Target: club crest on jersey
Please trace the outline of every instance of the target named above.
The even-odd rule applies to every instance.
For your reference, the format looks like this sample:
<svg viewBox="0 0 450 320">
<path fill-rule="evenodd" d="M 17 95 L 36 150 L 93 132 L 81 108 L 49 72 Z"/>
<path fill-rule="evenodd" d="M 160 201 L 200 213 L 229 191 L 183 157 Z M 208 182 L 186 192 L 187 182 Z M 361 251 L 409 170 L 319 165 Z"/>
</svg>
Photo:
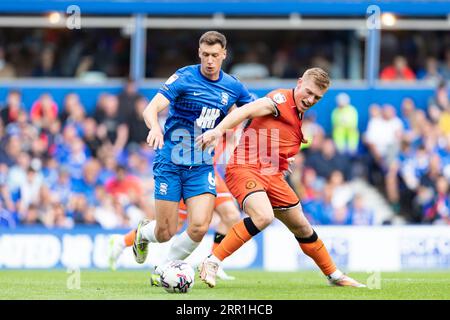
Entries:
<svg viewBox="0 0 450 320">
<path fill-rule="evenodd" d="M 228 104 L 229 96 L 226 92 L 222 92 L 221 95 L 221 101 L 222 105 L 226 105 Z"/>
<path fill-rule="evenodd" d="M 285 96 L 281 93 L 278 93 L 273 96 L 273 99 L 277 104 L 281 104 L 286 102 L 287 100 Z"/>
<path fill-rule="evenodd" d="M 162 183 L 160 184 L 159 193 L 162 195 L 167 195 L 168 188 L 168 184 L 164 183 Z"/>
<path fill-rule="evenodd" d="M 170 85 L 171 84 L 179 78 L 178 75 L 174 74 L 168 78 L 165 83 L 166 85 Z"/>
</svg>

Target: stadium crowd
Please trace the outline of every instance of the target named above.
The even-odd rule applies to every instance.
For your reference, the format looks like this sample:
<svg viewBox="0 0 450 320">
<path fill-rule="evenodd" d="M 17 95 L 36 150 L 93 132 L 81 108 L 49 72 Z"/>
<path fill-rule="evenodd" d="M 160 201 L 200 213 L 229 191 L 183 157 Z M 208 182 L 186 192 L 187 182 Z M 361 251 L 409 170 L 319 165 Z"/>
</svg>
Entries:
<svg viewBox="0 0 450 320">
<path fill-rule="evenodd" d="M 91 78 L 102 79 L 114 77 L 127 77 L 129 73 L 130 55 L 130 38 L 126 33 L 118 29 L 85 29 L 68 33 L 58 29 L 0 28 L 0 78 L 43 77 L 54 77 Z M 223 66 L 225 71 L 237 75 L 242 79 L 294 78 L 305 71 L 306 66 L 313 65 L 320 67 L 329 72 L 333 79 L 363 79 L 363 68 L 350 60 L 361 59 L 362 51 L 352 58 L 350 54 L 354 50 L 352 46 L 362 47 L 363 39 L 356 34 L 348 31 L 316 31 L 306 32 L 286 31 L 282 32 L 254 30 L 228 30 L 227 35 L 230 45 L 228 49 L 228 57 Z M 387 81 L 398 80 L 408 81 L 425 80 L 435 83 L 442 79 L 450 80 L 450 37 L 448 33 L 436 31 L 422 32 L 418 31 L 400 32 L 389 31 L 384 33 L 381 42 L 380 78 Z M 196 41 L 198 34 L 193 30 L 149 30 L 147 34 L 146 61 L 146 78 L 166 78 L 181 65 L 187 65 L 196 60 Z M 303 44 L 314 42 L 314 46 L 304 46 Z"/>
<path fill-rule="evenodd" d="M 49 93 L 44 93 L 30 106 L 23 106 L 21 91 L 10 90 L 0 110 L 0 225 L 12 227 L 19 225 L 40 225 L 70 228 L 76 225 L 99 225 L 105 228 L 133 227 L 141 217 L 153 215 L 153 194 L 152 161 L 155 153 L 145 143 L 148 131 L 141 114 L 149 100 L 139 95 L 134 81 L 128 81 L 120 95 L 100 94 L 94 114 L 87 114 L 76 93 L 67 94 L 62 105 L 58 106 Z M 350 184 L 357 178 L 364 178 L 383 193 L 396 213 L 410 223 L 450 223 L 449 183 L 450 179 L 450 107 L 447 87 L 443 81 L 425 109 L 416 107 L 413 100 L 404 98 L 399 116 L 392 105 L 371 105 L 367 130 L 358 132 L 358 111 L 351 103 L 351 97 L 345 93 L 337 95 L 336 106 L 331 115 L 333 131 L 329 134 L 316 122 L 314 109 L 308 112 L 304 120 L 303 130 L 308 140 L 297 157 L 293 171 L 287 178 L 301 198 L 305 212 L 314 224 L 369 225 L 376 223 L 373 209 L 364 200 L 364 195 Z"/>
</svg>

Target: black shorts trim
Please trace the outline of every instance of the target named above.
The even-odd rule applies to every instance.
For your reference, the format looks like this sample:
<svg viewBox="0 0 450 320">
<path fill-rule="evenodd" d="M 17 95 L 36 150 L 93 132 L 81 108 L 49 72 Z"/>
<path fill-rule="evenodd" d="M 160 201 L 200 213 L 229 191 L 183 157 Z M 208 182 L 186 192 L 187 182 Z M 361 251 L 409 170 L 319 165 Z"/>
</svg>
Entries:
<svg viewBox="0 0 450 320">
<path fill-rule="evenodd" d="M 278 210 L 283 211 L 281 210 L 286 210 L 296 207 L 300 204 L 300 201 L 298 201 L 298 202 L 292 205 L 285 206 L 281 207 L 273 207 L 273 210 Z"/>
<path fill-rule="evenodd" d="M 247 194 L 242 201 L 242 203 L 240 205 L 242 210 L 245 211 L 245 210 L 244 206 L 245 202 L 249 196 L 255 193 L 260 192 L 266 192 L 265 190 L 261 189 L 257 190 L 255 190 Z"/>
</svg>

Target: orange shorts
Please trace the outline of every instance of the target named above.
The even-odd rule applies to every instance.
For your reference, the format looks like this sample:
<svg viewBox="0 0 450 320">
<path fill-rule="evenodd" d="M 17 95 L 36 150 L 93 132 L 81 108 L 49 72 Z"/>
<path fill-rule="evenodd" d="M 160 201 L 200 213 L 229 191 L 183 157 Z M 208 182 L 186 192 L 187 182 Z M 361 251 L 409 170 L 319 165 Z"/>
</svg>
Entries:
<svg viewBox="0 0 450 320">
<path fill-rule="evenodd" d="M 233 201 L 233 198 L 231 193 L 227 187 L 224 180 L 221 177 L 216 170 L 215 174 L 216 190 L 217 196 L 216 196 L 214 208 L 218 207 L 219 205 L 228 201 Z M 183 200 L 181 200 L 179 206 L 179 216 L 182 220 L 187 218 L 187 209 L 185 204 Z"/>
<path fill-rule="evenodd" d="M 226 182 L 232 194 L 237 200 L 242 209 L 244 209 L 245 201 L 248 196 L 256 192 L 266 192 L 273 208 L 278 210 L 287 209 L 297 206 L 300 202 L 298 197 L 286 181 L 282 173 L 281 172 L 274 175 L 262 175 L 259 168 L 247 166 L 241 166 L 229 165 L 226 170 Z"/>
</svg>

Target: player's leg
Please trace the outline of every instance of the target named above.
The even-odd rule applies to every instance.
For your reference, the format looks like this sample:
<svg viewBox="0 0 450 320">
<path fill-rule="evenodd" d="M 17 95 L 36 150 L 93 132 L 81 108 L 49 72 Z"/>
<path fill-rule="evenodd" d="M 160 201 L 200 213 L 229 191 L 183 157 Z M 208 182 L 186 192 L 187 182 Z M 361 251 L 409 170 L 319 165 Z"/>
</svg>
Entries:
<svg viewBox="0 0 450 320">
<path fill-rule="evenodd" d="M 188 217 L 188 225 L 185 231 L 178 235 L 172 243 L 167 256 L 167 261 L 174 260 L 183 260 L 192 253 L 199 244 L 208 230 L 212 215 L 216 194 L 214 171 L 213 166 L 199 166 L 197 167 L 185 167 L 181 175 L 183 197 L 186 204 Z"/>
<path fill-rule="evenodd" d="M 230 193 L 228 197 L 218 197 L 216 200 L 216 204 L 215 211 L 220 218 L 219 222 L 215 228 L 212 251 L 214 251 L 225 237 L 225 236 L 232 227 L 235 224 L 240 221 L 241 214 L 234 201 Z M 223 280 L 234 280 L 235 278 L 229 275 L 225 272 L 220 265 L 217 274 L 218 277 Z M 218 191 L 218 195 L 220 194 Z"/>
<path fill-rule="evenodd" d="M 269 199 L 264 191 L 262 190 L 249 194 L 244 201 L 244 211 L 248 216 L 234 225 L 214 251 L 200 266 L 200 278 L 211 287 L 215 286 L 217 271 L 221 262 L 236 251 L 254 236 L 256 235 L 265 228 L 273 221 L 274 215 Z"/>
<path fill-rule="evenodd" d="M 311 258 L 312 258 L 332 285 L 342 286 L 365 287 L 365 286 L 344 274 L 337 268 L 324 244 L 307 220 L 302 211 L 300 206 L 284 210 L 275 210 L 275 215 L 279 220 L 283 222 L 294 235 L 302 251 Z"/>
<path fill-rule="evenodd" d="M 108 246 L 108 258 L 109 266 L 112 271 L 116 270 L 116 265 L 119 258 L 123 252 L 126 247 L 130 247 L 133 245 L 136 234 L 136 229 L 133 229 L 124 235 L 122 234 L 115 234 L 110 236 Z"/>
<path fill-rule="evenodd" d="M 155 220 L 149 220 L 145 219 L 140 222 L 137 228 L 135 240 L 133 246 L 133 251 L 135 258 L 138 263 L 144 263 L 148 253 L 148 243 L 161 243 L 169 241 L 177 231 L 178 223 L 178 201 L 155 200 L 155 209 L 156 211 Z"/>
<path fill-rule="evenodd" d="M 150 275 L 150 282 L 152 286 L 161 286 L 161 282 L 162 266 L 164 266 L 167 261 L 167 259 L 166 259 L 159 264 L 154 266 L 154 268 Z M 187 209 L 185 204 L 183 200 L 181 200 L 179 204 L 178 215 L 178 221 L 177 232 L 181 230 L 187 219 Z"/>
<path fill-rule="evenodd" d="M 294 235 L 302 251 L 311 258 L 312 258 L 330 282 L 331 284 L 349 286 L 347 285 L 358 287 L 363 286 L 356 281 L 345 275 L 337 268 L 324 244 L 313 229 L 303 213 L 299 200 L 297 196 L 287 183 L 282 176 L 271 178 L 271 188 L 269 193 L 272 205 L 273 205 L 276 218 L 283 222 Z"/>
<path fill-rule="evenodd" d="M 169 241 L 176 232 L 178 225 L 178 210 L 182 187 L 181 175 L 182 173 L 180 167 L 170 163 L 155 163 L 153 168 L 155 183 L 155 220 L 150 221 L 145 219 L 140 222 L 137 228 L 136 237 L 133 246 L 133 251 L 135 259 L 138 263 L 143 263 L 148 253 L 148 243 L 153 242 L 159 243 Z"/>
<path fill-rule="evenodd" d="M 220 175 L 216 170 L 215 175 L 217 197 L 215 201 L 215 207 L 214 209 L 220 219 L 219 223 L 216 227 L 216 231 L 214 237 L 213 251 L 215 249 L 225 236 L 229 229 L 230 230 L 232 226 L 240 220 L 241 213 L 240 212 L 234 201 L 234 199 L 224 180 L 223 180 Z"/>
</svg>

